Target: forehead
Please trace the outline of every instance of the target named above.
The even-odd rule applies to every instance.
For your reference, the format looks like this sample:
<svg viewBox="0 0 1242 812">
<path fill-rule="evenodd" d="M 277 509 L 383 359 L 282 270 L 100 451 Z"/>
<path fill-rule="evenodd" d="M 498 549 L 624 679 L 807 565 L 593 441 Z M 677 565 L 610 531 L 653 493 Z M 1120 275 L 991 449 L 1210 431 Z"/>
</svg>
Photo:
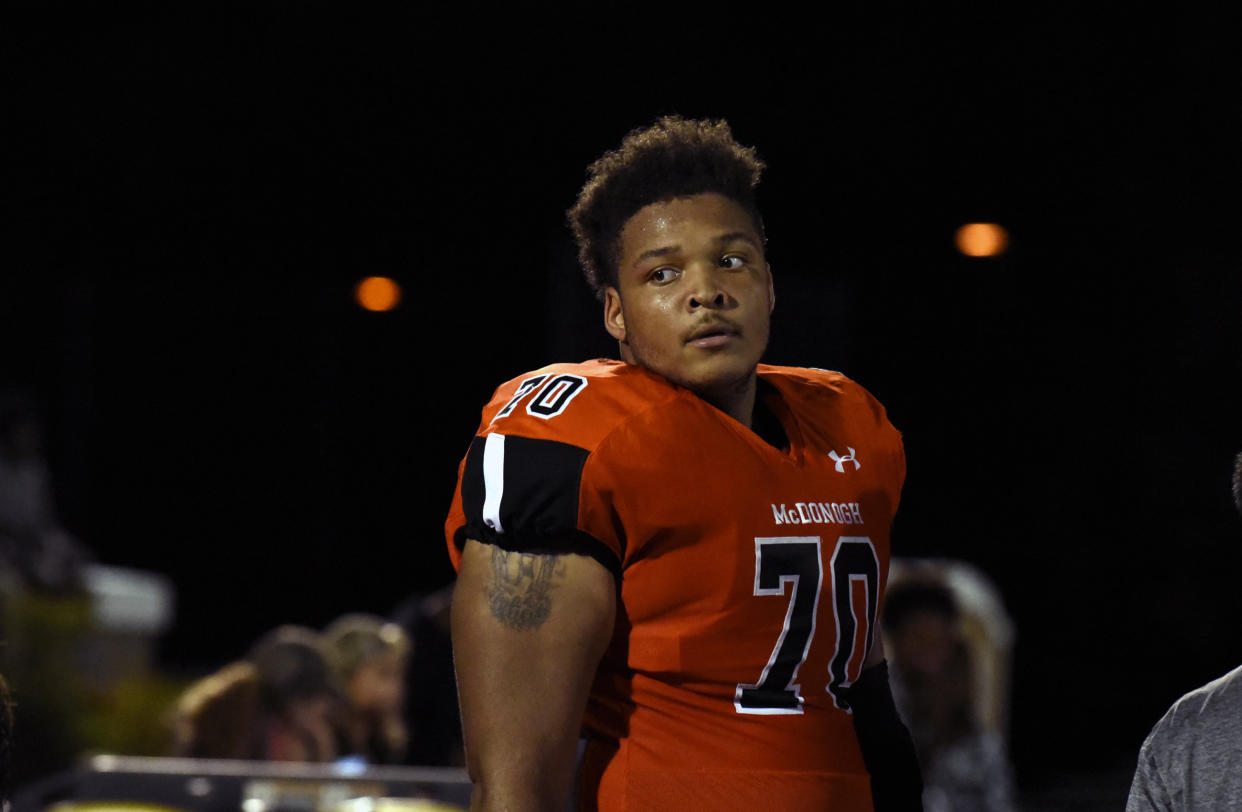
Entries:
<svg viewBox="0 0 1242 812">
<path fill-rule="evenodd" d="M 763 243 L 748 212 L 734 200 L 716 193 L 706 193 L 688 197 L 676 198 L 647 205 L 627 220 L 620 234 L 620 252 L 623 263 L 627 257 L 634 257 L 648 250 L 678 245 L 685 241 L 704 240 L 711 241 L 724 234 L 743 233 L 760 247 Z"/>
</svg>

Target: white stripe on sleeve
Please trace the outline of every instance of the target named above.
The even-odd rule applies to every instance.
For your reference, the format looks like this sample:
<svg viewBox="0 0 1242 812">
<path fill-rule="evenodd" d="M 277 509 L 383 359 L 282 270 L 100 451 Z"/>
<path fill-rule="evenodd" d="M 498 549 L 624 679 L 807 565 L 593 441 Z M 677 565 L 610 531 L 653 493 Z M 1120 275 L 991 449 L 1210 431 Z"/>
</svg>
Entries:
<svg viewBox="0 0 1242 812">
<path fill-rule="evenodd" d="M 481 514 L 486 525 L 498 533 L 505 532 L 500 519 L 500 513 L 504 484 L 504 435 L 493 433 L 486 436 L 483 460 L 484 488 L 484 502 Z"/>
</svg>

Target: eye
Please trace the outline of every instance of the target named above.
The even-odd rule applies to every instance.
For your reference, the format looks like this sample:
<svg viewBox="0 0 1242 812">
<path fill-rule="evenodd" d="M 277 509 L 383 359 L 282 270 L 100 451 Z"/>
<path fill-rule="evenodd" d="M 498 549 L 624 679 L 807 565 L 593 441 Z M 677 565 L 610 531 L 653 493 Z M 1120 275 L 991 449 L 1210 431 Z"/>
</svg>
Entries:
<svg viewBox="0 0 1242 812">
<path fill-rule="evenodd" d="M 678 272 L 676 269 L 668 267 L 661 267 L 652 271 L 649 276 L 649 280 L 657 284 L 664 284 L 674 280 Z"/>
<path fill-rule="evenodd" d="M 720 261 L 720 266 L 732 270 L 741 269 L 746 263 L 746 257 L 739 255 L 733 254 L 722 257 Z"/>
</svg>

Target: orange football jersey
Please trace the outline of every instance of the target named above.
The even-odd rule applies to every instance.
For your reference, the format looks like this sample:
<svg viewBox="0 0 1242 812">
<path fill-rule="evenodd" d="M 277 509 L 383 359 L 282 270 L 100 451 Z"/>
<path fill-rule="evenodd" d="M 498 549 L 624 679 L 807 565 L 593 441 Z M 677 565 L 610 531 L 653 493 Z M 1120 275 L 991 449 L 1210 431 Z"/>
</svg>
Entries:
<svg viewBox="0 0 1242 812">
<path fill-rule="evenodd" d="M 870 786 L 843 689 L 856 679 L 875 635 L 890 558 L 889 531 L 906 471 L 901 439 L 879 403 L 859 385 L 836 372 L 759 365 L 759 395 L 783 428 L 788 446 L 779 449 L 703 399 L 636 365 L 600 360 L 545 367 L 501 386 L 483 412 L 481 427 L 459 469 L 459 482 L 445 529 L 454 564 L 467 537 L 513 549 L 560 549 L 592 555 L 616 574 L 620 584 L 617 626 L 596 676 L 583 725 L 586 746 L 580 776 L 580 808 L 616 810 L 698 809 L 871 810 Z"/>
</svg>

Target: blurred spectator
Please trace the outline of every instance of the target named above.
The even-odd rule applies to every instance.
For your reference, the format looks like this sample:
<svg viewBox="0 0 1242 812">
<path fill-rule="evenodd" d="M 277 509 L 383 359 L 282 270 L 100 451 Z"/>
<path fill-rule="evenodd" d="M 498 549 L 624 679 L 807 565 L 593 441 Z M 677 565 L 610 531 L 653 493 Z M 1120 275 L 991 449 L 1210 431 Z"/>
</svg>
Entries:
<svg viewBox="0 0 1242 812">
<path fill-rule="evenodd" d="M 13 719 L 7 686 L 3 676 L 0 676 L 0 810 L 7 812 L 9 805 L 12 788 L 10 755 L 12 744 L 12 735 Z"/>
<path fill-rule="evenodd" d="M 410 639 L 401 627 L 380 617 L 366 614 L 349 614 L 337 619 L 324 630 L 325 651 L 338 682 L 344 689 L 347 700 L 338 738 L 338 748 L 341 754 L 361 757 L 368 764 L 401 764 L 409 742 L 404 716 L 407 667 L 410 655 Z"/>
<path fill-rule="evenodd" d="M 43 424 L 33 399 L 12 394 L 0 402 L 0 588 L 32 587 L 56 591 L 77 591 L 81 589 L 82 567 L 89 558 L 85 550 L 60 524 L 54 503 L 49 470 L 45 454 Z"/>
<path fill-rule="evenodd" d="M 1184 810 L 1218 810 L 1242 808 L 1242 665 L 1226 674 L 1184 695 L 1173 704 L 1151 730 L 1141 747 L 1126 806 L 1127 812 L 1180 812 Z M 1237 510 L 1242 514 L 1242 453 L 1235 457 L 1232 479 L 1232 495 Z"/>
<path fill-rule="evenodd" d="M 345 699 L 324 655 L 322 638 L 312 629 L 291 625 L 279 627 L 260 638 L 244 660 L 228 665 L 190 687 L 180 698 L 175 713 L 175 754 L 190 757 L 325 762 L 337 758 L 334 722 Z"/>
<path fill-rule="evenodd" d="M 894 699 L 911 729 L 924 774 L 924 807 L 927 812 L 1006 812 L 1015 809 L 1012 772 L 1002 735 L 982 725 L 976 701 L 978 686 L 972 649 L 963 630 L 962 615 L 954 592 L 941 578 L 927 574 L 893 580 L 887 592 L 883 619 L 886 651 L 892 669 Z"/>
<path fill-rule="evenodd" d="M 452 584 L 430 593 L 416 593 L 400 604 L 394 612 L 393 619 L 405 629 L 412 642 L 412 657 L 407 672 L 407 726 L 412 735 L 405 762 L 414 765 L 459 767 L 464 765 L 463 741 L 449 626 L 452 592 Z"/>
</svg>

